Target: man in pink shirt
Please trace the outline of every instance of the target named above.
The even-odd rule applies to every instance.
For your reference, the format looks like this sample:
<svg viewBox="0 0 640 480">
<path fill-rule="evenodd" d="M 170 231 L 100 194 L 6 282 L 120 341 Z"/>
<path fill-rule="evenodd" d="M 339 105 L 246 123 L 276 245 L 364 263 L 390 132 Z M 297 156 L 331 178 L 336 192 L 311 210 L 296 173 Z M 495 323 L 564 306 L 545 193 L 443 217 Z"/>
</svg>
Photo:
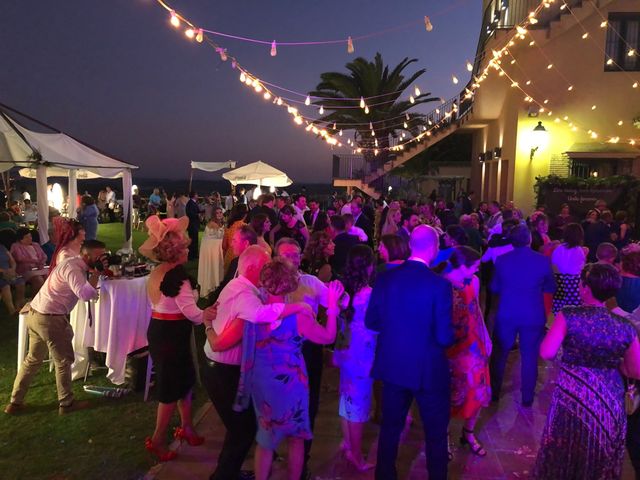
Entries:
<svg viewBox="0 0 640 480">
<path fill-rule="evenodd" d="M 8 414 L 18 414 L 24 407 L 24 399 L 30 384 L 50 351 L 55 365 L 56 381 L 60 415 L 85 407 L 86 403 L 78 402 L 74 403 L 72 384 L 71 366 L 74 360 L 74 353 L 72 341 L 73 331 L 69 321 L 69 314 L 79 299 L 85 301 L 96 299 L 98 295 L 96 287 L 100 274 L 94 267 L 105 253 L 105 243 L 95 240 L 84 242 L 80 255 L 67 257 L 56 265 L 31 303 L 26 320 L 29 337 L 29 351 L 15 379 L 10 404 L 3 410 Z M 87 271 L 90 272 L 87 280 Z"/>
</svg>

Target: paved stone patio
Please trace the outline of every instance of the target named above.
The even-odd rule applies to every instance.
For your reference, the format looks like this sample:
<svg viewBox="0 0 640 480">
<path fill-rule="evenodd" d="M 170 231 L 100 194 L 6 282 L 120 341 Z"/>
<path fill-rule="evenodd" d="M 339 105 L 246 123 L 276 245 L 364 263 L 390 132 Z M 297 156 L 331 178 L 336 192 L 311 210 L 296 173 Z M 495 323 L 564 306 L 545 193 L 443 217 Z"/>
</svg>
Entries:
<svg viewBox="0 0 640 480">
<path fill-rule="evenodd" d="M 451 438 L 455 457 L 449 466 L 450 479 L 476 480 L 529 478 L 545 421 L 555 374 L 554 365 L 541 363 L 537 397 L 532 408 L 523 408 L 520 404 L 519 362 L 516 354 L 512 353 L 503 396 L 498 405 L 493 404 L 483 412 L 476 430 L 488 453 L 484 458 L 476 457 L 458 443 L 462 423 L 455 421 L 451 423 Z M 341 437 L 338 409 L 338 397 L 335 389 L 338 377 L 337 370 L 327 367 L 323 378 L 324 382 L 319 415 L 316 424 L 311 463 L 312 478 L 319 480 L 373 479 L 373 471 L 362 473 L 355 471 L 339 452 Z M 224 429 L 215 410 L 209 403 L 199 412 L 197 430 L 207 438 L 204 446 L 192 447 L 185 445 L 180 447 L 178 459 L 163 465 L 158 465 L 151 469 L 146 478 L 159 480 L 198 479 L 206 480 L 214 469 L 217 456 L 222 444 Z M 422 430 L 418 415 L 414 415 L 415 421 L 400 448 L 398 463 L 400 478 L 404 480 L 426 480 L 428 476 L 426 472 Z M 363 447 L 367 449 L 369 461 L 375 461 L 378 426 L 370 422 L 366 429 Z M 274 464 L 273 480 L 286 480 L 286 459 Z M 634 479 L 629 461 L 626 457 L 623 479 Z M 244 466 L 252 470 L 252 453 Z"/>
</svg>

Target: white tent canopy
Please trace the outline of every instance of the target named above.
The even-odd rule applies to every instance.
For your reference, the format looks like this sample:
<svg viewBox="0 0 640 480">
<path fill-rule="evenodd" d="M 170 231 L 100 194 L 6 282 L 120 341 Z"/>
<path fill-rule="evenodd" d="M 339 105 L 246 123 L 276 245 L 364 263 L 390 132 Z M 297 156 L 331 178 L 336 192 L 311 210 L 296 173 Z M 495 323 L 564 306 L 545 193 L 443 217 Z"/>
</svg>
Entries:
<svg viewBox="0 0 640 480">
<path fill-rule="evenodd" d="M 132 247 L 131 209 L 132 205 L 131 197 L 132 183 L 131 170 L 138 167 L 111 158 L 62 133 L 38 133 L 23 127 L 0 110 L 0 173 L 16 166 L 23 167 L 20 174 L 33 179 L 35 173 L 38 202 L 38 228 L 42 244 L 48 240 L 47 176 L 69 176 L 69 196 L 71 200 L 69 206 L 69 216 L 75 216 L 75 199 L 77 195 L 77 178 L 111 178 L 122 177 L 123 185 L 123 208 L 125 228 L 125 243 L 123 249 L 131 251 Z"/>
<path fill-rule="evenodd" d="M 215 172 L 223 169 L 230 168 L 236 168 L 236 161 L 218 162 L 197 162 L 191 161 L 191 168 L 200 170 L 208 172 Z"/>
<path fill-rule="evenodd" d="M 222 177 L 231 182 L 232 185 L 247 184 L 269 187 L 286 187 L 294 183 L 285 173 L 261 161 L 257 161 L 230 171 L 223 174 Z"/>
</svg>

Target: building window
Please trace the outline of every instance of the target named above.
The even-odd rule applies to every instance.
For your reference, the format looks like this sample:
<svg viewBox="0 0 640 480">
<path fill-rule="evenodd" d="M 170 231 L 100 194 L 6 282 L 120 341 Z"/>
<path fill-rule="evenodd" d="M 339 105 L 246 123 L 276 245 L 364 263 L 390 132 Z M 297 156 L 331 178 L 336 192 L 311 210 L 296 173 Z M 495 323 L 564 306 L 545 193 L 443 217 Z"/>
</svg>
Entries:
<svg viewBox="0 0 640 480">
<path fill-rule="evenodd" d="M 610 13 L 608 19 L 608 23 L 606 41 L 605 71 L 640 71 L 640 13 Z M 635 54 L 630 56 L 628 54 L 631 49 L 635 50 Z"/>
</svg>

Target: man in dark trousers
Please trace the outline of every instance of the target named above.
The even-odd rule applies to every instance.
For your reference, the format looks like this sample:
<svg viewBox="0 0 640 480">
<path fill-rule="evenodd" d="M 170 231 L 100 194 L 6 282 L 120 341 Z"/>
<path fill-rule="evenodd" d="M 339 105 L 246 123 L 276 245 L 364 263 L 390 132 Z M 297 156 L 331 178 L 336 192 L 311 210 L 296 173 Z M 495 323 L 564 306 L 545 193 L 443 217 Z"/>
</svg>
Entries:
<svg viewBox="0 0 640 480">
<path fill-rule="evenodd" d="M 351 203 L 351 213 L 354 218 L 354 226 L 361 228 L 364 231 L 368 238 L 367 243 L 369 246 L 373 248 L 373 223 L 367 215 L 363 213 L 363 199 L 360 197 L 354 197 Z"/>
<path fill-rule="evenodd" d="M 185 207 L 186 216 L 189 218 L 188 235 L 191 240 L 189 247 L 188 259 L 191 260 L 198 258 L 198 237 L 200 225 L 200 211 L 197 203 L 198 197 L 196 192 L 191 191 L 189 195 L 189 199 Z"/>
<path fill-rule="evenodd" d="M 336 234 L 333 240 L 335 245 L 334 254 L 330 259 L 330 263 L 334 274 L 341 274 L 345 266 L 348 253 L 352 246 L 361 243 L 358 237 L 350 234 L 346 232 L 346 226 L 344 218 L 341 216 L 337 215 L 330 218 L 331 225 Z"/>
<path fill-rule="evenodd" d="M 429 480 L 446 480 L 448 465 L 447 436 L 450 407 L 450 375 L 445 349 L 455 342 L 452 324 L 452 287 L 448 281 L 431 271 L 428 266 L 438 252 L 439 239 L 436 230 L 429 226 L 421 225 L 412 232 L 410 240 L 412 256 L 400 266 L 380 274 L 373 289 L 365 318 L 366 327 L 379 333 L 371 377 L 383 381 L 382 418 L 375 476 L 376 480 L 397 480 L 396 461 L 400 437 L 411 404 L 414 398 L 418 404 L 424 429 Z"/>
<path fill-rule="evenodd" d="M 545 305 L 544 293 L 555 293 L 556 285 L 549 258 L 531 249 L 531 233 L 526 225 L 517 225 L 510 230 L 509 238 L 514 249 L 498 257 L 495 262 L 495 268 L 490 287 L 491 291 L 499 297 L 496 319 L 493 335 L 493 348 L 490 367 L 492 394 L 494 402 L 499 399 L 509 353 L 518 337 L 521 360 L 521 380 L 522 406 L 531 407 L 533 402 L 538 372 L 537 361 L 540 344 L 543 338 L 548 309 Z"/>
</svg>

